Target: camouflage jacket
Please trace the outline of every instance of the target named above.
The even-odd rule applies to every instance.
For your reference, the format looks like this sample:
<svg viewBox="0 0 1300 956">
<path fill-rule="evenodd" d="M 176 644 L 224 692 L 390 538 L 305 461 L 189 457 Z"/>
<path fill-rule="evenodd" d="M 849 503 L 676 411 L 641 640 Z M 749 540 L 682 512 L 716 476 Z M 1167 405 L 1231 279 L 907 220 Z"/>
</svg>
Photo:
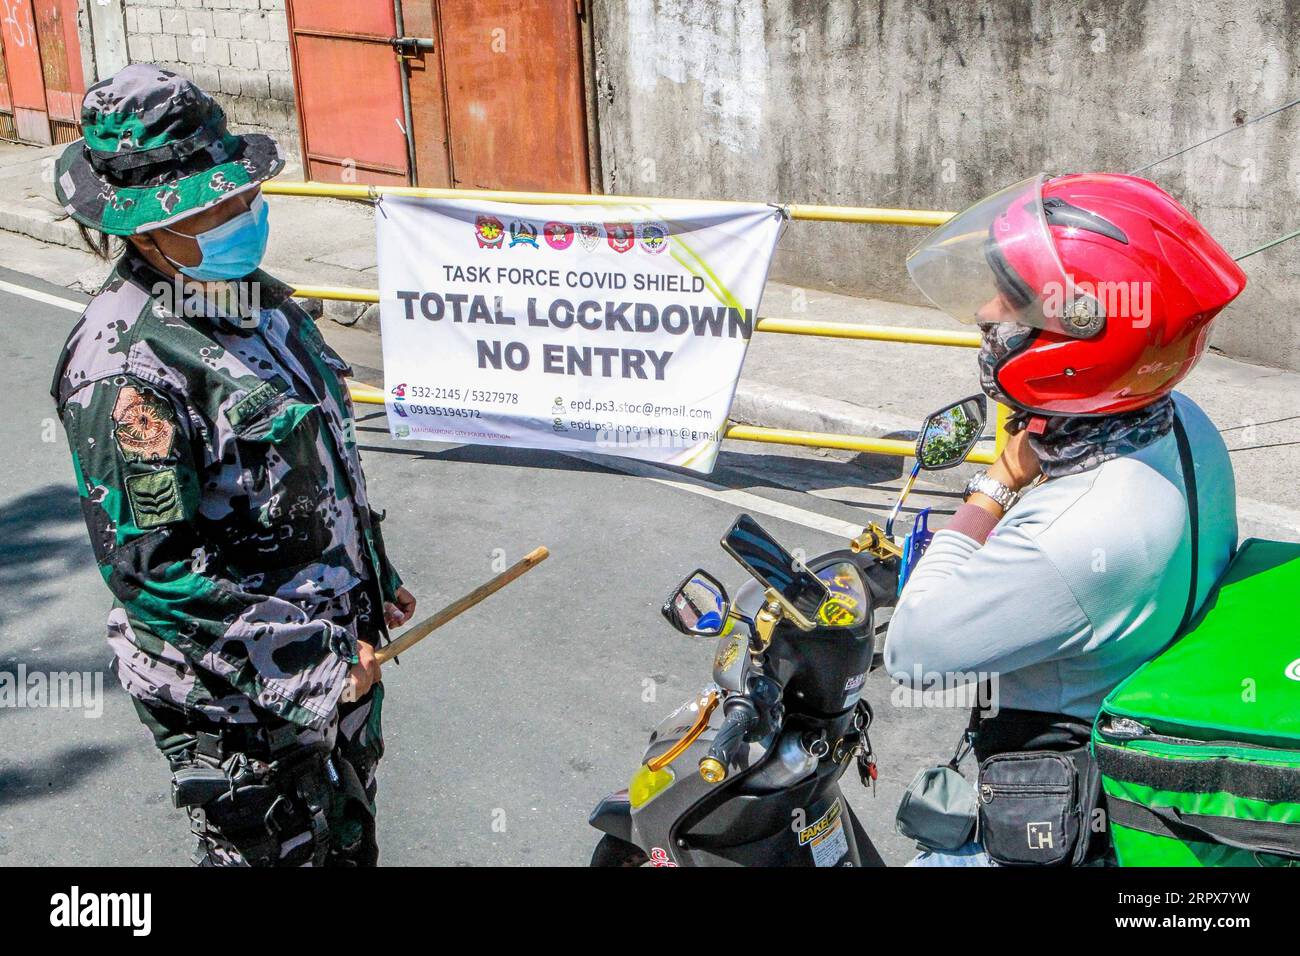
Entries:
<svg viewBox="0 0 1300 956">
<path fill-rule="evenodd" d="M 117 600 L 109 618 L 109 636 L 122 686 L 138 697 L 229 722 L 255 721 L 260 708 L 308 729 L 324 729 L 334 715 L 359 634 L 373 641 L 383 637 L 382 600 L 391 600 L 400 580 L 385 557 L 377 516 L 369 507 L 344 377 L 351 369 L 324 341 L 311 318 L 289 298 L 290 288 L 260 272 L 239 286 L 246 304 L 228 317 L 197 295 L 176 295 L 177 287 L 128 250 L 70 335 L 55 375 L 53 394 L 69 440 L 85 519 L 101 573 Z"/>
</svg>

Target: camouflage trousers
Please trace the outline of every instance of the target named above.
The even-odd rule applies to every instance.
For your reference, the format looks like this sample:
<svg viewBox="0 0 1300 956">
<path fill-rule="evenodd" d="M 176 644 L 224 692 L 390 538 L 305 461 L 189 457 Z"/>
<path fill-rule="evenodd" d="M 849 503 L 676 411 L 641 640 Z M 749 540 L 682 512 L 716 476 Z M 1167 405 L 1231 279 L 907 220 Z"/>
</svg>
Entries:
<svg viewBox="0 0 1300 956">
<path fill-rule="evenodd" d="M 199 866 L 376 866 L 379 857 L 375 829 L 376 769 L 383 752 L 382 725 L 383 684 L 378 684 L 357 702 L 340 704 L 337 719 L 324 734 L 306 731 L 271 716 L 253 724 L 221 724 L 187 716 L 176 709 L 134 699 L 136 709 L 172 769 L 173 803 L 186 809 L 198 843 L 192 859 Z"/>
</svg>

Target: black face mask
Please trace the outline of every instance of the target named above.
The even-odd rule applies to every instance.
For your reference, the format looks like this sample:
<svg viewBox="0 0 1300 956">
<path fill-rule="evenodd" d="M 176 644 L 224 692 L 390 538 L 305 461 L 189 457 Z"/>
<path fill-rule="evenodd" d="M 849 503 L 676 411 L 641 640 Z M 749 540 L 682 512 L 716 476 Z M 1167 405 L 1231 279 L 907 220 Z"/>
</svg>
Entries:
<svg viewBox="0 0 1300 956">
<path fill-rule="evenodd" d="M 1043 418 L 1043 429 L 1030 434 L 1028 441 L 1038 458 L 1044 475 L 1053 478 L 1087 471 L 1110 459 L 1134 453 L 1168 434 L 1173 424 L 1174 406 L 1172 398 L 1167 396 L 1147 406 L 1127 413 L 1098 417 L 1051 416 Z M 996 369 L 1023 346 L 1034 330 L 1014 323 L 994 323 L 980 326 L 983 339 L 978 358 L 982 390 L 992 399 L 1011 408 L 1013 413 L 1007 423 L 1007 431 L 1012 435 L 1025 428 L 1034 415 L 1008 397 L 996 381 Z"/>
<path fill-rule="evenodd" d="M 980 325 L 982 341 L 978 357 L 981 388 L 991 399 L 1013 409 L 1017 415 L 1028 415 L 1003 392 L 996 380 L 996 370 L 1003 361 L 1022 347 L 1034 330 L 1029 327 L 1007 322 Z"/>
</svg>

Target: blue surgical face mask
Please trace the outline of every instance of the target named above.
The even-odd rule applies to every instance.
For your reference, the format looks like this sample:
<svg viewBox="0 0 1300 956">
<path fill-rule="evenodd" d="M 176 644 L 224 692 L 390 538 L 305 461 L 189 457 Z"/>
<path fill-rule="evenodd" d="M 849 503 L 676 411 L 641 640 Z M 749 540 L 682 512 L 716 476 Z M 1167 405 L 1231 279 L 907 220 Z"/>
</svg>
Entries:
<svg viewBox="0 0 1300 956">
<path fill-rule="evenodd" d="M 265 252 L 269 234 L 268 214 L 269 208 L 259 192 L 246 211 L 219 225 L 191 237 L 199 246 L 202 256 L 200 263 L 194 266 L 182 265 L 168 258 L 169 262 L 187 276 L 201 281 L 223 281 L 243 278 L 258 268 Z M 176 235 L 185 235 L 167 228 Z"/>
</svg>

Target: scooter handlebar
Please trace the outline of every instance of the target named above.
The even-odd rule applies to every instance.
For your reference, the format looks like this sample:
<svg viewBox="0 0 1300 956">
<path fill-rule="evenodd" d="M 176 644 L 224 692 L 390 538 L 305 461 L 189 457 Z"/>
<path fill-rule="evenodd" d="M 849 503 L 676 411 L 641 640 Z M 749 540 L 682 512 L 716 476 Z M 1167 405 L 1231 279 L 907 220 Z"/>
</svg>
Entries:
<svg viewBox="0 0 1300 956">
<path fill-rule="evenodd" d="M 724 704 L 725 719 L 716 734 L 708 751 L 699 764 L 700 775 L 709 783 L 718 783 L 726 778 L 733 758 L 743 743 L 746 736 L 760 718 L 752 701 L 744 695 L 733 695 Z"/>
</svg>

